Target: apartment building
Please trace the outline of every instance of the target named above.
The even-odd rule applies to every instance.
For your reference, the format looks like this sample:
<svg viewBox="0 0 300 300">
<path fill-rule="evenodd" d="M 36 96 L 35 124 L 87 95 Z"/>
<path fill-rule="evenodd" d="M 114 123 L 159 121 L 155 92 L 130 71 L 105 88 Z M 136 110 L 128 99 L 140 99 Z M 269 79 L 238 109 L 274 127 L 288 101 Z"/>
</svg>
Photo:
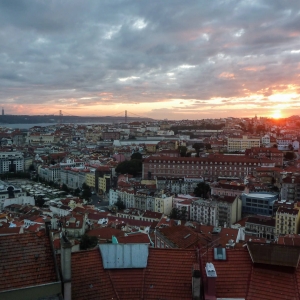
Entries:
<svg viewBox="0 0 300 300">
<path fill-rule="evenodd" d="M 242 136 L 240 137 L 232 137 L 228 138 L 227 142 L 227 146 L 228 152 L 243 151 L 244 151 L 253 147 L 260 147 L 260 138 L 258 137 L 254 137 Z"/>
<path fill-rule="evenodd" d="M 95 190 L 96 185 L 95 184 L 96 181 L 95 172 L 94 172 L 90 171 L 92 172 L 86 174 L 86 184 L 93 190 Z"/>
<path fill-rule="evenodd" d="M 109 131 L 105 131 L 101 133 L 102 137 L 102 139 L 106 141 L 107 140 L 119 140 L 120 138 L 120 132 Z"/>
<path fill-rule="evenodd" d="M 246 214 L 252 214 L 267 215 L 271 216 L 273 213 L 273 206 L 276 200 L 278 200 L 278 194 L 274 193 L 260 192 L 252 192 L 248 193 L 244 193 L 241 195 L 242 203 L 242 212 Z"/>
<path fill-rule="evenodd" d="M 300 212 L 298 207 L 293 208 L 279 207 L 276 213 L 276 229 L 275 231 L 277 236 L 279 235 L 294 234 L 298 234 L 299 232 L 300 216 L 299 212 Z"/>
<path fill-rule="evenodd" d="M 250 216 L 252 217 L 248 217 L 247 221 L 245 223 L 245 234 L 257 238 L 266 238 L 267 240 L 271 240 L 275 238 L 275 234 L 276 222 L 275 218 L 267 216 Z"/>
<path fill-rule="evenodd" d="M 286 200 L 290 202 L 295 202 L 300 201 L 300 177 L 298 176 L 288 176 L 282 179 L 281 188 L 281 199 Z"/>
<path fill-rule="evenodd" d="M 219 155 L 213 154 L 206 157 L 166 157 L 162 156 L 158 157 L 152 156 L 144 159 L 143 164 L 143 178 L 165 177 L 170 178 L 181 178 L 185 176 L 189 176 L 201 178 L 205 180 L 216 180 L 221 178 L 242 179 L 249 174 L 251 174 L 258 167 L 274 167 L 275 163 L 271 160 L 267 158 L 253 158 L 243 155 Z"/>
<path fill-rule="evenodd" d="M 14 173 L 19 172 L 23 172 L 24 170 L 24 157 L 23 153 L 19 152 L 0 152 L 0 174 L 3 174 L 8 172 L 12 172 Z"/>
<path fill-rule="evenodd" d="M 156 185 L 158 189 L 166 189 L 173 193 L 180 194 L 188 194 L 193 193 L 195 189 L 199 183 L 204 181 L 205 180 L 201 177 L 193 176 L 185 176 L 181 178 L 171 177 L 173 178 L 161 177 L 157 177 L 156 180 Z"/>
<path fill-rule="evenodd" d="M 59 164 L 54 165 L 48 166 L 40 165 L 38 168 L 38 173 L 39 177 L 49 182 L 51 181 L 55 182 L 59 181 L 61 176 L 60 175 L 61 168 Z"/>
<path fill-rule="evenodd" d="M 221 180 L 218 182 L 214 182 L 210 184 L 211 191 L 211 195 L 226 196 L 231 196 L 235 197 L 239 196 L 244 192 L 249 192 L 249 191 L 246 185 L 240 182 L 232 181 Z"/>
<path fill-rule="evenodd" d="M 195 201 L 194 200 L 191 204 L 190 209 L 190 220 L 199 222 L 200 223 L 205 225 L 209 225 L 216 226 L 217 216 L 217 206 L 218 208 L 217 202 L 210 199 L 200 199 Z"/>
<path fill-rule="evenodd" d="M 252 147 L 251 149 L 247 149 L 245 152 L 245 154 L 251 157 L 257 158 L 261 158 L 266 157 L 270 159 L 275 162 L 275 166 L 278 167 L 282 167 L 283 165 L 283 163 L 284 153 L 276 148 L 258 147 Z"/>
<path fill-rule="evenodd" d="M 66 185 L 70 188 L 76 190 L 74 189 L 81 188 L 83 184 L 86 180 L 86 173 L 87 175 L 90 171 L 89 169 L 79 168 L 73 168 L 67 167 L 63 169 L 62 169 L 60 173 L 61 173 L 61 184 L 65 184 Z"/>
</svg>

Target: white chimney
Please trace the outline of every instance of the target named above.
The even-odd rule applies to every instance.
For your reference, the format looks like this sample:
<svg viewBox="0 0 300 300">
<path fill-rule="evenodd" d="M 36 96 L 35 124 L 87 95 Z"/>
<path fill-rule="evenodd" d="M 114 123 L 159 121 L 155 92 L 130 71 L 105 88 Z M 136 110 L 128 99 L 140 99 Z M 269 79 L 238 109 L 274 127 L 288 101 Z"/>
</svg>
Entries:
<svg viewBox="0 0 300 300">
<path fill-rule="evenodd" d="M 206 263 L 206 267 L 205 267 L 207 279 L 207 284 L 205 294 L 210 297 L 208 297 L 206 298 L 212 299 L 216 299 L 216 282 L 217 274 L 213 263 L 209 263 Z"/>
<path fill-rule="evenodd" d="M 72 299 L 71 292 L 71 253 L 72 245 L 71 243 L 64 234 L 62 234 L 61 239 L 61 261 L 62 279 L 64 286 L 64 300 L 70 300 Z"/>
</svg>

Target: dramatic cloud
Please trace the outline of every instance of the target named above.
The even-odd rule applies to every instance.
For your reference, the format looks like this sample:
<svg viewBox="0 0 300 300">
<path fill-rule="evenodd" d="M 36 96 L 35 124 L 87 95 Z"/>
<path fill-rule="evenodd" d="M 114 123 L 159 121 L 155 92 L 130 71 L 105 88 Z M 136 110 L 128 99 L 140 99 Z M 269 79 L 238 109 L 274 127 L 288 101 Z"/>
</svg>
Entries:
<svg viewBox="0 0 300 300">
<path fill-rule="evenodd" d="M 278 0 L 186 1 L 172 0 L 158 1 L 108 0 L 75 0 L 53 1 L 2 0 L 0 4 L 0 99 L 6 113 L 57 114 L 59 110 L 73 115 L 114 115 L 125 110 L 138 115 L 156 118 L 189 118 L 198 119 L 210 117 L 268 115 L 279 110 L 284 114 L 299 114 L 300 72 L 300 1 L 283 2 Z"/>
</svg>

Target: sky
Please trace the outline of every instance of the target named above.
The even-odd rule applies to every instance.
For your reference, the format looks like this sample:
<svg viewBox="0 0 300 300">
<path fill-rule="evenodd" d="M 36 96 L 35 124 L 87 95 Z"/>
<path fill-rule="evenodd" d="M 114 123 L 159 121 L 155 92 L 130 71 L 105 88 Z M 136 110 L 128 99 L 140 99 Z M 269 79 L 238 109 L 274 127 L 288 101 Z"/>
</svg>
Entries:
<svg viewBox="0 0 300 300">
<path fill-rule="evenodd" d="M 277 118 L 300 114 L 300 0 L 237 0 L 233 1 L 181 0 L 100 0 L 0 0 L 0 104 L 7 114 L 59 114 L 60 109 L 64 115 L 93 116 L 122 116 L 126 109 L 128 116 L 138 116 L 159 119 L 194 119 L 265 116 Z"/>
</svg>

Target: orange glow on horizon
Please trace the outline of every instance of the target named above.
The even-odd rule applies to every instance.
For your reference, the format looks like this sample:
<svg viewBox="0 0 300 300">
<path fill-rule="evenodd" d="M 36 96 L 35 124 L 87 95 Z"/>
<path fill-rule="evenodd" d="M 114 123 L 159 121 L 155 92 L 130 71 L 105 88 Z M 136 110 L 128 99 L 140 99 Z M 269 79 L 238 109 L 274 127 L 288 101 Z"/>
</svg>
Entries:
<svg viewBox="0 0 300 300">
<path fill-rule="evenodd" d="M 274 119 L 278 119 L 282 118 L 281 111 L 279 110 L 277 110 L 273 112 L 272 117 Z"/>
</svg>

